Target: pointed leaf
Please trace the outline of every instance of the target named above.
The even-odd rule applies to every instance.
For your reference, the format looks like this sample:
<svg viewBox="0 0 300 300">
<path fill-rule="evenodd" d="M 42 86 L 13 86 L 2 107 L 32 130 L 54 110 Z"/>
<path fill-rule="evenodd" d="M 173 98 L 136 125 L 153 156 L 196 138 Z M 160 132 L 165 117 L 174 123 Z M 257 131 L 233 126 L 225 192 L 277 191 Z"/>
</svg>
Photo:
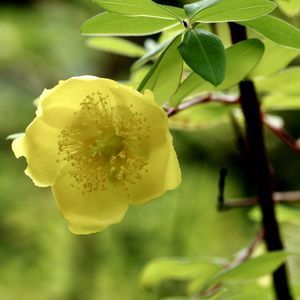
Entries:
<svg viewBox="0 0 300 300">
<path fill-rule="evenodd" d="M 252 291 L 254 292 L 250 292 L 246 293 L 244 292 L 238 295 L 226 297 L 225 299 L 222 295 L 219 297 L 213 300 L 250 300 L 256 299 L 254 300 L 271 300 L 270 295 L 269 293 L 265 292 L 258 292 Z"/>
<path fill-rule="evenodd" d="M 139 59 L 132 65 L 132 70 L 135 70 L 141 67 L 146 63 L 153 58 L 164 49 L 171 43 L 173 39 L 165 41 L 162 43 L 158 44 Z"/>
<path fill-rule="evenodd" d="M 147 17 L 143 16 L 137 17 L 114 14 L 106 12 L 105 13 L 99 14 L 88 20 L 81 26 L 81 33 L 88 35 L 100 36 L 107 35 L 130 36 L 139 35 L 148 35 L 160 32 L 166 29 L 174 26 L 178 24 L 178 20 L 166 19 L 151 17 Z"/>
<path fill-rule="evenodd" d="M 86 43 L 88 47 L 98 50 L 100 50 L 122 55 L 130 57 L 138 57 L 142 56 L 146 53 L 145 52 L 144 48 L 128 40 L 122 39 L 123 38 L 111 37 L 92 37 L 88 39 L 87 39 Z"/>
<path fill-rule="evenodd" d="M 269 13 L 275 9 L 277 5 L 273 2 L 268 0 L 233 0 L 213 1 L 205 0 L 197 3 L 191 4 L 192 8 L 190 11 L 185 5 L 186 12 L 191 16 L 192 14 L 191 21 L 212 22 L 218 22 L 237 21 L 254 19 L 265 15 Z"/>
<path fill-rule="evenodd" d="M 219 261 L 215 260 L 201 259 L 194 259 L 172 258 L 162 258 L 158 259 L 155 259 L 149 262 L 145 267 L 141 275 L 141 281 L 143 286 L 149 288 L 153 287 L 163 281 L 175 279 L 180 280 L 188 280 L 192 278 L 201 274 L 205 275 L 210 276 L 221 269 L 222 267 Z"/>
<path fill-rule="evenodd" d="M 272 76 L 267 77 L 262 79 L 258 78 L 254 81 L 256 86 L 259 91 L 280 93 L 288 95 L 300 95 L 299 79 L 300 77 L 300 67 L 299 66 L 295 67 L 291 67 L 286 70 Z"/>
<path fill-rule="evenodd" d="M 264 97 L 262 103 L 262 108 L 265 110 L 286 110 L 284 111 L 291 110 L 300 110 L 300 93 L 297 95 L 289 95 L 278 93 L 273 93 L 275 94 L 270 94 Z M 300 221 L 300 214 L 299 217 L 299 223 Z M 280 221 L 280 216 L 279 219 Z"/>
<path fill-rule="evenodd" d="M 202 105 L 197 105 L 183 111 L 169 118 L 170 128 L 185 131 L 196 131 L 213 127 L 222 123 L 228 122 L 229 118 L 228 119 L 229 113 L 232 109 L 237 107 L 232 105 L 224 105 L 224 103 L 210 102 L 212 103 L 206 103 Z"/>
<path fill-rule="evenodd" d="M 226 61 L 224 45 L 218 36 L 209 32 L 199 29 L 191 29 L 185 34 L 184 39 L 182 43 L 179 47 L 179 50 L 184 60 L 187 64 L 194 72 L 198 74 L 211 83 L 216 86 L 220 84 L 223 80 L 225 75 Z"/>
<path fill-rule="evenodd" d="M 198 92 L 218 90 L 225 90 L 231 87 L 236 84 L 247 76 L 254 68 L 257 64 L 261 58 L 264 52 L 264 47 L 263 43 L 259 40 L 255 39 L 248 39 L 248 40 L 240 42 L 226 49 L 226 55 L 227 65 L 224 82 L 216 88 L 195 73 L 191 73 L 181 84 L 171 100 L 172 106 L 176 106 L 186 97 L 191 94 Z"/>
<path fill-rule="evenodd" d="M 162 7 L 172 12 L 173 14 L 182 19 L 186 19 L 186 17 L 187 17 L 183 8 L 175 7 L 176 6 L 164 5 L 159 5 Z"/>
<path fill-rule="evenodd" d="M 150 89 L 154 93 L 156 103 L 162 104 L 169 100 L 170 97 L 174 94 L 180 83 L 181 78 L 182 74 L 183 62 L 179 52 L 177 48 L 181 42 L 182 38 L 182 35 L 176 37 L 172 42 L 164 51 L 160 56 L 142 82 L 137 90 L 143 91 L 141 90 Z"/>
<path fill-rule="evenodd" d="M 300 49 L 300 30 L 295 27 L 289 23 L 283 20 L 273 16 L 264 16 L 259 18 L 252 20 L 242 22 L 238 22 L 243 25 L 248 26 L 260 33 L 274 42 L 288 47 Z"/>
<path fill-rule="evenodd" d="M 292 48 L 284 47 L 267 39 L 264 39 L 263 42 L 265 46 L 265 50 L 264 54 L 262 58 L 256 67 L 253 71 L 249 76 L 253 78 L 257 76 L 268 76 L 273 74 L 279 71 L 288 65 L 295 58 L 300 55 L 300 50 Z"/>
<path fill-rule="evenodd" d="M 273 251 L 246 261 L 230 269 L 225 269 L 218 273 L 205 285 L 204 289 L 208 288 L 208 287 L 221 281 L 233 281 L 254 280 L 265 275 L 269 274 L 275 270 L 283 263 L 284 263 L 289 254 L 284 251 Z"/>
<path fill-rule="evenodd" d="M 278 5 L 280 9 L 281 10 L 287 15 L 290 17 L 294 17 L 295 15 L 299 14 L 300 10 L 300 1 L 298 0 L 277 0 Z"/>
<path fill-rule="evenodd" d="M 174 14 L 166 9 L 150 0 L 94 0 L 99 6 L 108 11 L 114 13 L 126 15 L 145 16 L 151 16 L 164 18 L 171 19 L 175 19 Z"/>
<path fill-rule="evenodd" d="M 218 3 L 224 1 L 222 0 L 204 0 L 193 3 L 184 5 L 184 9 L 186 13 L 190 20 L 192 20 L 195 15 L 201 11 L 217 4 Z"/>
</svg>

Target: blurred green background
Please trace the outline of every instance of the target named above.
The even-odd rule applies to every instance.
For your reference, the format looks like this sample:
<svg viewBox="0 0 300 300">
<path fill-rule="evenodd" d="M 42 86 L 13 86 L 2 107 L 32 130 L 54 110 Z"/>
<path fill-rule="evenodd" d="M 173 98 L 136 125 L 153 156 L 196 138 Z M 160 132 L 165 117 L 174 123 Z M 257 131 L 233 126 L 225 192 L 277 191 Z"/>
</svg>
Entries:
<svg viewBox="0 0 300 300">
<path fill-rule="evenodd" d="M 60 80 L 73 76 L 88 74 L 117 79 L 126 79 L 131 61 L 119 56 L 94 51 L 85 46 L 85 38 L 79 34 L 80 25 L 87 19 L 100 11 L 92 1 L 76 0 L 2 1 L 0 8 L 0 207 L 0 299 L 7 300 L 21 299 L 26 300 L 39 299 L 84 300 L 101 299 L 110 300 L 157 299 L 156 295 L 143 291 L 139 283 L 140 271 L 150 259 L 163 256 L 216 256 L 229 257 L 250 242 L 259 226 L 248 217 L 249 209 L 217 213 L 216 202 L 218 191 L 218 175 L 220 167 L 227 167 L 229 171 L 225 194 L 228 198 L 252 195 L 251 178 L 247 173 L 247 166 L 240 154 L 230 124 L 221 124 L 195 132 L 173 132 L 174 140 L 181 166 L 183 179 L 182 184 L 177 190 L 169 192 L 159 199 L 141 207 L 131 207 L 122 223 L 110 227 L 102 233 L 85 236 L 77 236 L 70 233 L 52 198 L 50 190 L 37 188 L 23 172 L 26 165 L 24 159 L 16 160 L 11 150 L 11 142 L 5 138 L 12 133 L 22 132 L 34 117 L 33 101 L 46 88 L 51 88 Z M 268 147 L 276 174 L 276 183 L 279 190 L 300 189 L 299 175 L 300 158 L 275 138 L 268 136 Z M 300 247 L 299 227 L 293 223 L 285 224 L 284 236 L 290 248 L 296 249 Z M 296 136 L 300 134 L 299 112 L 290 113 L 282 112 L 286 119 L 288 128 Z M 296 260 L 295 271 L 299 268 Z"/>
</svg>

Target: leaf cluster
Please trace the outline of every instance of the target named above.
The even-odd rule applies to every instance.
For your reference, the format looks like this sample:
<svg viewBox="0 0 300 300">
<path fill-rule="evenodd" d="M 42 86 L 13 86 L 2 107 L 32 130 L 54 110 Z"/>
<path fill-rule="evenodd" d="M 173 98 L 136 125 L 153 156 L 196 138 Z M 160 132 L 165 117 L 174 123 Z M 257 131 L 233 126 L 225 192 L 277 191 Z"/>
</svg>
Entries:
<svg viewBox="0 0 300 300">
<path fill-rule="evenodd" d="M 132 66 L 131 84 L 137 87 L 141 91 L 148 89 L 152 90 L 158 103 L 174 107 L 186 100 L 203 93 L 233 91 L 238 82 L 248 77 L 254 78 L 258 83 L 259 92 L 261 86 L 267 87 L 263 82 L 266 75 L 276 74 L 298 56 L 300 45 L 300 31 L 290 24 L 274 16 L 269 15 L 276 7 L 275 3 L 269 0 L 204 0 L 186 5 L 182 8 L 160 5 L 150 0 L 127 1 L 107 0 L 96 0 L 97 4 L 105 11 L 85 22 L 81 27 L 81 31 L 84 35 L 91 36 L 87 41 L 88 46 L 96 49 L 139 58 Z M 253 38 L 240 44 L 230 45 L 227 26 L 225 22 L 237 22 L 249 28 Z M 278 101 L 278 92 L 274 95 L 273 91 L 265 88 L 260 91 L 266 98 L 265 110 L 283 106 L 282 101 Z M 161 33 L 159 40 L 147 39 L 144 47 L 127 40 L 121 36 L 151 35 Z M 289 95 L 288 107 L 293 108 L 297 106 L 291 95 Z M 150 61 L 154 61 L 153 65 L 149 67 Z"/>
</svg>

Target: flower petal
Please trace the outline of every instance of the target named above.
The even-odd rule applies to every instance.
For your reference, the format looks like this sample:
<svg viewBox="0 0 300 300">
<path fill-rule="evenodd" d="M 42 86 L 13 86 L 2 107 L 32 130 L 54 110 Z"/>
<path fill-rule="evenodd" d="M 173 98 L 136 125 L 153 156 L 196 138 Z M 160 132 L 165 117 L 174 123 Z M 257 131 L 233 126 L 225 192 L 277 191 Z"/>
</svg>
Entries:
<svg viewBox="0 0 300 300">
<path fill-rule="evenodd" d="M 122 85 L 112 85 L 110 88 L 115 100 L 117 105 L 121 106 L 120 105 L 128 107 L 132 106 L 134 111 L 136 111 L 146 117 L 148 121 L 147 123 L 150 124 L 153 129 L 158 127 L 167 126 L 168 128 L 168 122 L 167 117 L 165 112 L 158 104 L 154 102 L 154 97 L 151 91 L 147 90 L 142 94 L 130 87 Z"/>
<path fill-rule="evenodd" d="M 128 107 L 132 105 L 132 109 L 146 117 L 149 128 L 150 141 L 145 135 L 144 145 L 143 149 L 138 154 L 143 154 L 147 162 L 147 173 L 144 172 L 141 179 L 135 184 L 129 185 L 130 203 L 135 204 L 141 204 L 161 195 L 166 191 L 177 187 L 181 181 L 181 175 L 178 160 L 172 144 L 172 138 L 169 132 L 167 116 L 163 109 L 154 102 L 153 93 L 147 90 L 142 94 L 130 87 L 119 85 L 110 87 L 117 105 L 123 105 Z M 129 98 L 128 94 L 132 95 Z"/>
<path fill-rule="evenodd" d="M 48 186 L 54 183 L 58 169 L 57 156 L 58 151 L 57 147 L 57 143 L 59 131 L 56 129 L 47 125 L 41 118 L 37 118 L 26 128 L 25 135 L 13 141 L 12 148 L 17 158 L 23 156 L 26 158 L 28 166 L 25 172 L 34 181 L 35 185 L 43 187 Z"/>
<path fill-rule="evenodd" d="M 143 174 L 139 184 L 129 186 L 130 202 L 133 204 L 141 204 L 149 201 L 159 196 L 168 190 L 176 188 L 181 183 L 181 174 L 176 154 L 172 144 L 172 137 L 164 128 L 160 131 L 158 130 L 152 132 L 149 158 L 147 160 L 148 163 L 147 168 L 148 172 Z"/>
<path fill-rule="evenodd" d="M 78 234 L 87 234 L 97 232 L 112 224 L 120 222 L 128 208 L 129 198 L 123 189 L 112 185 L 108 187 L 107 191 L 103 191 L 99 190 L 91 192 L 84 192 L 80 190 L 80 186 L 77 188 L 73 186 L 74 180 L 70 175 L 69 168 L 65 167 L 57 178 L 56 182 L 52 187 L 52 192 L 63 215 L 69 223 L 69 227 L 72 232 Z"/>
<path fill-rule="evenodd" d="M 92 76 L 81 76 L 77 77 L 73 77 L 69 79 L 60 81 L 56 86 L 49 90 L 44 90 L 38 102 L 38 115 L 43 113 L 48 110 L 54 108 L 56 109 L 60 107 L 68 107 L 75 111 L 80 109 L 80 105 L 83 100 L 88 96 L 98 91 L 106 95 L 110 95 L 110 91 L 108 87 L 116 84 L 114 81 L 107 79 L 100 78 Z"/>
<path fill-rule="evenodd" d="M 24 156 L 24 139 L 25 135 L 21 135 L 23 136 L 17 138 L 13 140 L 12 145 L 12 149 L 16 157 L 16 158 L 20 158 L 20 157 Z"/>
</svg>

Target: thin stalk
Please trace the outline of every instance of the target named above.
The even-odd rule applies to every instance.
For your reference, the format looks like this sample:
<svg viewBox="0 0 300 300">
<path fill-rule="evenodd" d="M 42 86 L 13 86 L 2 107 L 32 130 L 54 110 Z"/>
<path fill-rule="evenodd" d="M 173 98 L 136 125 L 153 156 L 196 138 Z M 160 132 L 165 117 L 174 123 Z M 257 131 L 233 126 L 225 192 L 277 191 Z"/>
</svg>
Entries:
<svg viewBox="0 0 300 300">
<path fill-rule="evenodd" d="M 254 178 L 257 189 L 258 200 L 262 215 L 262 221 L 265 234 L 265 241 L 268 251 L 283 250 L 283 245 L 280 234 L 279 225 L 275 213 L 273 194 L 273 180 L 266 151 L 263 130 L 260 106 L 254 84 L 251 80 L 246 80 L 239 83 L 240 97 L 241 107 L 244 115 L 246 126 L 246 138 L 253 171 Z M 273 274 L 273 283 L 277 300 L 293 300 L 289 288 L 287 273 L 285 264 L 282 264 Z M 229 23 L 232 41 L 234 43 L 247 39 L 246 29 L 242 26 L 234 23 Z"/>
</svg>

